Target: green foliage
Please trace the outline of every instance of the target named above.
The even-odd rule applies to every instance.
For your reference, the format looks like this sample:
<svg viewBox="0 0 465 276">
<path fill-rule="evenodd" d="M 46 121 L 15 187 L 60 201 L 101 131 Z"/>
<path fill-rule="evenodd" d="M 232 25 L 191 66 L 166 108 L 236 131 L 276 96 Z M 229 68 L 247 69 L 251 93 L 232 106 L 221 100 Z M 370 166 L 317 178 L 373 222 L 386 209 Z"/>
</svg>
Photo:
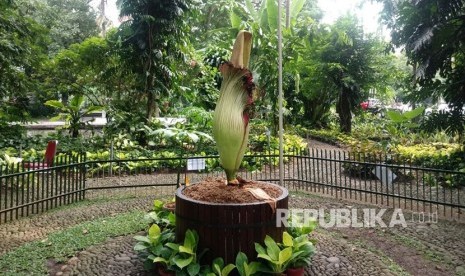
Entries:
<svg viewBox="0 0 465 276">
<path fill-rule="evenodd" d="M 410 122 L 421 115 L 422 115 L 425 110 L 425 108 L 424 107 L 420 107 L 413 110 L 402 113 L 398 111 L 391 110 L 386 113 L 389 118 L 395 123 L 406 123 Z"/>
<path fill-rule="evenodd" d="M 263 259 L 267 261 L 267 265 L 270 272 L 279 273 L 283 273 L 288 266 L 292 256 L 292 247 L 286 246 L 280 247 L 278 243 L 274 241 L 271 237 L 267 235 L 264 242 L 266 247 L 264 247 L 258 243 L 255 243 L 255 248 L 258 254 L 257 257 Z M 285 237 L 283 234 L 283 239 Z"/>
<path fill-rule="evenodd" d="M 55 100 L 49 100 L 44 104 L 57 109 L 61 112 L 58 116 L 53 119 L 58 120 L 62 119 L 66 121 L 65 128 L 69 129 L 70 134 L 73 138 L 77 138 L 79 135 L 79 130 L 85 126 L 90 124 L 90 121 L 85 122 L 82 120 L 85 115 L 98 111 L 102 110 L 102 107 L 93 105 L 86 106 L 86 99 L 83 95 L 78 95 L 71 98 L 68 105 L 66 105 L 59 101 Z"/>
<path fill-rule="evenodd" d="M 166 246 L 171 249 L 173 253 L 169 260 L 164 260 L 160 258 L 159 259 L 155 258 L 153 262 L 166 262 L 168 269 L 176 272 L 176 275 L 184 275 L 195 276 L 199 274 L 201 267 L 199 263 L 199 260 L 202 255 L 202 253 L 198 255 L 197 252 L 198 239 L 199 239 L 198 235 L 195 231 L 187 230 L 185 236 L 183 244 L 167 243 Z"/>
<path fill-rule="evenodd" d="M 295 237 L 292 236 L 286 232 L 283 233 L 283 245 L 288 248 L 292 248 L 292 254 L 291 259 L 287 267 L 294 268 L 299 268 L 311 265 L 311 257 L 315 254 L 316 250 L 313 244 L 309 239 L 307 235 L 309 233 L 313 230 L 314 226 L 304 229 L 303 234 L 299 236 Z"/>
<path fill-rule="evenodd" d="M 248 259 L 246 255 L 242 252 L 238 252 L 237 256 L 236 257 L 236 262 L 235 260 L 237 270 L 240 276 L 249 276 L 254 275 L 258 273 L 262 265 L 258 262 L 248 262 Z"/>
<path fill-rule="evenodd" d="M 154 202 L 153 211 L 150 212 L 146 214 L 144 218 L 150 225 L 155 224 L 156 224 L 164 228 L 168 228 L 173 229 L 175 226 L 176 217 L 175 217 L 174 213 L 168 210 L 163 207 L 165 203 L 159 200 L 154 200 Z"/>
<path fill-rule="evenodd" d="M 183 19 L 183 15 L 189 8 L 189 2 L 184 0 L 168 1 L 164 0 L 150 1 L 142 1 L 118 0 L 117 4 L 121 10 L 120 16 L 126 16 L 130 19 L 122 23 L 118 31 L 122 43 L 119 52 L 123 65 L 136 76 L 135 90 L 143 92 L 146 98 L 146 113 L 145 117 L 148 121 L 153 117 L 159 117 L 159 98 L 170 98 L 172 82 L 181 69 L 177 73 L 176 62 L 183 63 L 183 49 L 187 44 L 183 37 L 185 33 L 186 23 Z"/>
<path fill-rule="evenodd" d="M 22 138 L 26 135 L 26 131 L 24 127 L 18 124 L 9 124 L 5 122 L 0 119 L 0 149 L 2 148 L 13 147 L 19 147 L 19 143 L 24 149 L 26 144 Z"/>
<path fill-rule="evenodd" d="M 457 140 L 443 132 L 427 132 L 413 128 L 417 125 L 410 123 L 415 114 L 416 113 L 412 112 L 407 114 L 407 116 L 400 115 L 393 119 L 397 122 L 368 115 L 369 116 L 358 117 L 355 121 L 354 131 L 350 136 L 340 133 L 337 129 L 315 130 L 310 130 L 309 134 L 316 139 L 340 145 L 344 147 L 348 147 L 350 151 L 350 157 L 355 160 L 372 162 L 387 161 L 379 159 L 388 154 L 390 157 L 388 162 L 396 164 L 405 162 L 411 164 L 424 167 L 457 171 L 461 171 L 465 166 L 465 159 L 462 147 L 460 143 L 456 143 Z M 346 171 L 353 175 L 368 177 L 372 177 L 372 167 L 354 164 L 345 164 L 344 167 Z M 463 181 L 456 179 L 451 180 L 446 183 L 446 179 L 437 182 L 449 186 L 460 185 Z"/>
<path fill-rule="evenodd" d="M 197 145 L 208 146 L 209 143 L 213 142 L 213 138 L 209 135 L 203 132 L 191 129 L 188 125 L 178 123 L 175 127 L 168 127 L 153 129 L 146 125 L 144 126 L 146 135 L 150 140 L 148 143 L 149 146 L 153 146 L 163 144 L 169 144 L 175 147 L 177 146 L 182 148 L 183 147 L 187 149 L 191 150 L 195 149 Z"/>
<path fill-rule="evenodd" d="M 405 0 L 397 1 L 377 0 L 384 4 L 383 14 L 382 18 L 391 30 L 392 44 L 397 47 L 404 47 L 409 63 L 414 66 L 415 86 L 407 96 L 412 102 L 418 102 L 428 99 L 435 101 L 442 98 L 453 107 L 453 111 L 463 113 L 462 109 L 465 104 L 463 78 L 465 70 L 465 57 L 464 53 L 465 41 L 465 6 L 463 0 L 439 1 L 428 0 L 410 1 Z M 459 131 L 463 133 L 463 129 Z"/>
<path fill-rule="evenodd" d="M 262 268 L 264 272 L 282 273 L 288 268 L 297 268 L 306 266 L 311 264 L 311 258 L 315 253 L 315 248 L 312 242 L 309 240 L 307 235 L 315 228 L 315 223 L 313 222 L 306 227 L 302 227 L 299 231 L 303 234 L 295 237 L 287 232 L 283 232 L 282 243 L 275 242 L 271 237 L 267 236 L 264 241 L 266 248 L 255 242 L 255 248 L 258 254 L 258 258 L 263 259 L 266 261 L 267 268 Z M 296 228 L 293 233 L 297 233 Z"/>
<path fill-rule="evenodd" d="M 213 275 L 222 276 L 226 276 L 230 274 L 235 267 L 235 265 L 231 264 L 224 265 L 224 260 L 220 257 L 219 258 L 215 258 L 212 263 L 212 269 L 214 273 Z M 209 276 L 208 273 L 207 276 Z"/>
<path fill-rule="evenodd" d="M 426 116 L 426 117 L 421 123 L 420 128 L 428 132 L 432 133 L 440 131 L 445 131 L 448 135 L 453 136 L 459 135 L 459 139 L 463 141 L 465 128 L 465 115 L 460 111 L 454 110 L 451 112 L 444 112 L 432 113 Z"/>
<path fill-rule="evenodd" d="M 23 6 L 15 1 L 7 1 L 1 0 L 0 5 L 0 98 L 2 102 L 0 106 L 0 121 L 25 121 L 29 116 L 27 111 L 30 103 L 30 98 L 31 92 L 36 84 L 33 78 L 33 76 L 44 58 L 43 54 L 45 37 L 45 29 L 27 15 L 27 10 L 31 4 L 26 4 Z"/>
<path fill-rule="evenodd" d="M 98 34 L 98 30 L 96 22 L 96 15 L 91 8 L 87 0 L 69 0 L 65 1 L 49 0 L 35 0 L 31 1 L 17 0 L 24 5 L 26 2 L 35 8 L 28 9 L 28 15 L 48 30 L 49 41 L 48 48 L 48 52 L 51 57 L 61 50 L 66 48 L 75 43 L 79 43 L 87 38 Z"/>
<path fill-rule="evenodd" d="M 153 205 L 153 210 L 145 215 L 144 219 L 150 226 L 148 230 L 148 234 L 145 236 L 138 235 L 133 238 L 138 241 L 134 247 L 134 249 L 144 261 L 144 267 L 147 269 L 152 269 L 154 263 L 161 263 L 169 267 L 169 261 L 175 254 L 171 248 L 166 245 L 169 243 L 173 243 L 175 240 L 175 217 L 174 213 L 164 208 L 164 202 L 159 200 L 154 200 Z"/>
<path fill-rule="evenodd" d="M 288 220 L 289 225 L 286 230 L 293 238 L 296 238 L 301 236 L 308 235 L 313 232 L 316 228 L 318 224 L 317 220 L 315 219 L 308 219 L 307 221 L 303 220 L 299 220 L 297 216 L 291 212 L 291 214 Z M 298 225 L 292 225 L 293 222 Z"/>
</svg>

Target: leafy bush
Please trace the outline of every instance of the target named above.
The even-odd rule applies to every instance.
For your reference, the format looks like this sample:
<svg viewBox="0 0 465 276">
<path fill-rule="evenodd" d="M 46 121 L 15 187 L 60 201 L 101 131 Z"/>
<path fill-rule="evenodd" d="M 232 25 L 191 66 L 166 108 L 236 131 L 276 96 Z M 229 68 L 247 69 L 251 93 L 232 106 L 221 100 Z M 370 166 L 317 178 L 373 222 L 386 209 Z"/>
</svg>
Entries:
<svg viewBox="0 0 465 276">
<path fill-rule="evenodd" d="M 149 224 L 146 236 L 138 235 L 133 238 L 138 241 L 133 248 L 144 262 L 144 267 L 148 270 L 153 270 L 156 264 L 160 264 L 163 269 L 176 275 L 226 276 L 235 270 L 241 276 L 261 275 L 264 273 L 283 272 L 288 268 L 294 268 L 303 267 L 311 264 L 311 258 L 315 252 L 314 241 L 309 240 L 308 236 L 316 227 L 316 220 L 308 221 L 306 225 L 294 226 L 290 225 L 283 234 L 281 243 L 266 235 L 264 248 L 260 243 L 255 243 L 258 261 L 249 262 L 247 256 L 242 252 L 237 253 L 235 264 L 225 264 L 223 258 L 215 258 L 211 265 L 199 263 L 207 248 L 200 253 L 197 246 L 200 238 L 195 231 L 187 229 L 184 240 L 180 243 L 175 243 L 175 217 L 172 211 L 165 210 L 163 201 L 155 200 L 151 211 L 144 218 Z"/>
</svg>

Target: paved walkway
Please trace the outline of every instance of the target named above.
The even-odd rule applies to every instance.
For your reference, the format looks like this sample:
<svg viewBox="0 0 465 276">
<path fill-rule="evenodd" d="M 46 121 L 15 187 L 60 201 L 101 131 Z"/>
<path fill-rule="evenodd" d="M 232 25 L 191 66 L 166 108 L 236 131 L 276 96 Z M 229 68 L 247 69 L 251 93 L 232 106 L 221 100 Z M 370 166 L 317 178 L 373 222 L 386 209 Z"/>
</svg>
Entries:
<svg viewBox="0 0 465 276">
<path fill-rule="evenodd" d="M 465 229 L 464 225 L 451 222 L 425 223 L 412 222 L 409 214 L 405 214 L 408 227 L 384 228 L 319 228 L 313 236 L 317 241 L 318 253 L 314 256 L 312 266 L 307 269 L 307 275 L 465 275 Z M 130 199 L 104 201 L 100 200 L 91 205 L 81 204 L 76 207 L 71 206 L 58 210 L 0 225 L 0 255 L 30 241 L 42 239 L 51 233 L 87 221 L 136 209 L 146 210 L 151 204 L 152 196 L 140 196 Z M 50 275 L 148 275 L 143 269 L 142 263 L 132 249 L 135 242 L 133 238 L 135 234 L 113 238 L 102 244 L 78 252 L 65 263 L 55 263 L 50 259 L 48 263 Z M 290 208 L 328 209 L 333 208 L 368 208 L 369 206 L 358 205 L 341 200 L 297 193 L 292 193 L 290 199 Z"/>
</svg>

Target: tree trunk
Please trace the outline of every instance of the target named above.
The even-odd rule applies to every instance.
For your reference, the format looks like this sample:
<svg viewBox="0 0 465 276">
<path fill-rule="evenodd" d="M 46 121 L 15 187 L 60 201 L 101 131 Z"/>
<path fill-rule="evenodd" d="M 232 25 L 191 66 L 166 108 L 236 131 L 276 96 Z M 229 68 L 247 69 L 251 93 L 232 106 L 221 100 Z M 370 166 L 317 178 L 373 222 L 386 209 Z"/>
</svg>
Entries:
<svg viewBox="0 0 465 276">
<path fill-rule="evenodd" d="M 351 117 L 352 119 L 350 103 L 347 93 L 346 93 L 342 87 L 339 97 L 338 101 L 336 105 L 336 112 L 338 113 L 340 122 L 340 131 L 344 133 L 351 133 Z"/>
<path fill-rule="evenodd" d="M 156 100 L 155 102 L 155 97 L 152 91 L 147 91 L 147 108 L 146 117 L 147 121 L 150 121 L 153 116 L 155 115 L 155 111 L 157 107 Z"/>
<path fill-rule="evenodd" d="M 154 94 L 153 87 L 154 89 L 154 75 L 152 74 L 148 77 L 147 86 L 146 84 L 147 103 L 147 107 L 146 118 L 148 123 L 153 117 L 159 117 L 159 110 L 157 100 Z"/>
</svg>

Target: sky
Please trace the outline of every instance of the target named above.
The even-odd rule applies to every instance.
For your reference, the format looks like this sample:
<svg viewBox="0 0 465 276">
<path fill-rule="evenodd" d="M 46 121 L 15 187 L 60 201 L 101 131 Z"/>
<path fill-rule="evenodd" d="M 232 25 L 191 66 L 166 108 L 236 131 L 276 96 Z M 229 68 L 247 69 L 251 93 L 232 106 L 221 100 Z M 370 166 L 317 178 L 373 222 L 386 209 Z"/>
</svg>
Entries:
<svg viewBox="0 0 465 276">
<path fill-rule="evenodd" d="M 378 14 L 382 7 L 380 3 L 370 1 L 356 0 L 318 0 L 319 7 L 323 10 L 324 14 L 322 21 L 325 23 L 332 23 L 339 17 L 349 12 L 355 13 L 363 23 L 365 32 L 375 33 L 378 29 Z M 120 24 L 118 18 L 119 12 L 116 6 L 116 0 L 107 0 L 106 14 L 116 27 Z M 96 7 L 100 1 L 98 0 L 93 0 L 91 3 L 92 7 Z M 360 9 L 360 2 L 365 2 Z"/>
<path fill-rule="evenodd" d="M 382 9 L 382 5 L 377 2 L 358 0 L 318 0 L 318 4 L 324 13 L 323 23 L 333 23 L 339 17 L 349 12 L 356 14 L 359 19 L 363 22 L 364 31 L 370 33 L 376 33 L 379 29 L 379 25 L 378 21 L 379 17 L 379 13 Z M 364 5 L 360 5 L 361 2 Z M 383 31 L 385 35 L 385 30 L 383 30 Z"/>
</svg>

